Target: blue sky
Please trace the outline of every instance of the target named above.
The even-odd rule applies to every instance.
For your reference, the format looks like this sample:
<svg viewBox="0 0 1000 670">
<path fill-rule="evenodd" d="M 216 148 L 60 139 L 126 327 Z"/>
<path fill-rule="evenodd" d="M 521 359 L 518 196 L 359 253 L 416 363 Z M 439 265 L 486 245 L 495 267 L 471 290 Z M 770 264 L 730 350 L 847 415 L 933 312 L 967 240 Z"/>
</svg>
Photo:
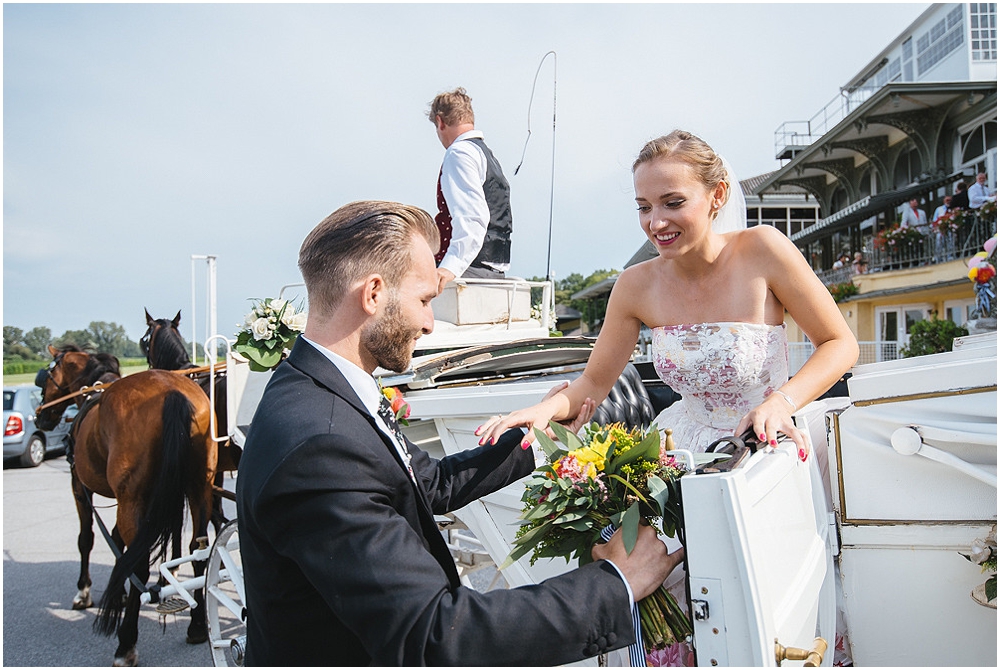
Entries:
<svg viewBox="0 0 1000 670">
<path fill-rule="evenodd" d="M 353 199 L 395 199 L 433 211 L 435 183 L 443 151 L 424 113 L 435 93 L 463 85 L 472 97 L 478 124 L 511 181 L 514 224 L 512 275 L 545 274 L 552 161 L 553 58 L 543 64 L 530 114 L 531 138 L 523 168 L 514 176 L 527 133 L 532 80 L 546 51 L 558 52 L 552 269 L 556 276 L 622 266 L 644 240 L 635 215 L 629 166 L 644 141 L 680 127 L 698 133 L 729 159 L 741 179 L 775 169 L 773 133 L 782 122 L 809 118 L 836 96 L 843 85 L 929 6 L 920 4 L 700 4 L 173 5 L 3 5 L 4 90 L 3 325 L 50 327 L 55 335 L 98 321 L 117 321 L 134 340 L 145 330 L 143 307 L 156 318 L 184 312 L 183 332 L 190 338 L 191 254 L 218 255 L 219 332 L 232 337 L 252 298 L 275 295 L 283 284 L 300 281 L 295 261 L 303 237 L 327 214 Z M 199 264 L 198 323 L 206 324 L 204 284 Z"/>
</svg>

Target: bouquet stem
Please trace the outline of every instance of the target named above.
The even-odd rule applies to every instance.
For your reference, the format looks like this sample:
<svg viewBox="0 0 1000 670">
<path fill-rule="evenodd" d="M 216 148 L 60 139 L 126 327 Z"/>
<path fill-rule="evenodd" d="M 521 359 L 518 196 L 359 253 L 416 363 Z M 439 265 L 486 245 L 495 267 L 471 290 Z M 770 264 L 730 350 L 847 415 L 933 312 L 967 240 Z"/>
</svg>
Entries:
<svg viewBox="0 0 1000 670">
<path fill-rule="evenodd" d="M 643 641 L 648 651 L 661 649 L 686 639 L 693 631 L 690 621 L 687 615 L 680 607 L 672 595 L 661 585 L 655 592 L 638 603 L 642 628 Z"/>
</svg>

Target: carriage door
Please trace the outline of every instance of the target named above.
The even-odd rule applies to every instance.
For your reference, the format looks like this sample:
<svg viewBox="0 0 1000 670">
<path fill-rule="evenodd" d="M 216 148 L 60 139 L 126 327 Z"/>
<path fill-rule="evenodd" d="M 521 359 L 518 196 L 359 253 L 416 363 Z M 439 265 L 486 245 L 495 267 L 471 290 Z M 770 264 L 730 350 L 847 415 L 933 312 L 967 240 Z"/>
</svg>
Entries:
<svg viewBox="0 0 1000 670">
<path fill-rule="evenodd" d="M 876 307 L 877 330 L 876 335 L 876 362 L 901 358 L 900 349 L 908 344 L 910 327 L 919 321 L 929 319 L 931 306 L 926 304 L 902 305 Z"/>
</svg>

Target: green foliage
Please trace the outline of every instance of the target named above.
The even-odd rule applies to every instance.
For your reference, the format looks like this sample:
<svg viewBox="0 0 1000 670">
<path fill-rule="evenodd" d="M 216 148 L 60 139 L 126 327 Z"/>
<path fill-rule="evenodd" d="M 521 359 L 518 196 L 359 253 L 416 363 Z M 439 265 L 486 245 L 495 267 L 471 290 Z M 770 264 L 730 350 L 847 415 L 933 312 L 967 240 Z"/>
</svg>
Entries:
<svg viewBox="0 0 1000 670">
<path fill-rule="evenodd" d="M 48 362 L 44 360 L 29 360 L 13 359 L 9 361 L 5 359 L 3 366 L 3 375 L 34 374 L 41 368 L 46 366 Z"/>
<path fill-rule="evenodd" d="M 839 303 L 846 299 L 859 293 L 859 287 L 852 282 L 848 281 L 842 283 L 830 285 L 827 287 L 836 302 Z"/>
<path fill-rule="evenodd" d="M 936 313 L 932 313 L 931 319 L 917 322 L 910 327 L 910 340 L 909 345 L 899 350 L 903 357 L 911 357 L 952 351 L 954 337 L 969 335 L 967 329 L 948 320 L 938 319 Z"/>
<path fill-rule="evenodd" d="M 129 339 L 124 328 L 114 322 L 94 321 L 84 330 L 68 330 L 57 338 L 53 338 L 49 327 L 37 326 L 26 332 L 13 326 L 4 326 L 4 362 L 35 361 L 47 362 L 49 358 L 47 348 L 50 344 L 58 348 L 69 345 L 74 345 L 85 351 L 109 353 L 120 358 L 144 358 L 138 342 Z"/>
</svg>

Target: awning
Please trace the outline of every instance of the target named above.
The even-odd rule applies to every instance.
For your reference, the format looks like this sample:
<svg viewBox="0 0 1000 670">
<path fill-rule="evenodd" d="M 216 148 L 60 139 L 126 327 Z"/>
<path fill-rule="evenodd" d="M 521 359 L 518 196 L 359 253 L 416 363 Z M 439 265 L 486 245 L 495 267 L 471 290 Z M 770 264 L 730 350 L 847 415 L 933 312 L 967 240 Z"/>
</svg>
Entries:
<svg viewBox="0 0 1000 670">
<path fill-rule="evenodd" d="M 954 182 L 963 176 L 962 171 L 950 175 L 928 180 L 924 182 L 899 189 L 867 197 L 827 217 L 791 236 L 791 240 L 798 244 L 805 244 L 835 232 L 848 228 L 857 223 L 908 201 L 912 198 L 933 190 L 944 184 Z"/>
</svg>

